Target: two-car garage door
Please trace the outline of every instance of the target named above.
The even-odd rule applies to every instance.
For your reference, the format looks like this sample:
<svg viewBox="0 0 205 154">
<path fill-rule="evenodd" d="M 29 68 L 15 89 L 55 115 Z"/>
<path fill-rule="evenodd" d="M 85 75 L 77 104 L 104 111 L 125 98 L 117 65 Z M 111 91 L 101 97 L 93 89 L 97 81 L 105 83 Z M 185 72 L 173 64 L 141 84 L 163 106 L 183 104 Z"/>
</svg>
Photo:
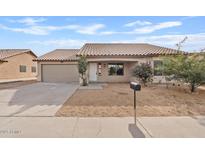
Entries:
<svg viewBox="0 0 205 154">
<path fill-rule="evenodd" d="M 79 75 L 77 67 L 77 65 L 69 64 L 43 64 L 41 69 L 42 77 L 42 81 L 45 82 L 60 82 L 64 83 L 69 82 L 75 82 L 79 81 Z"/>
</svg>

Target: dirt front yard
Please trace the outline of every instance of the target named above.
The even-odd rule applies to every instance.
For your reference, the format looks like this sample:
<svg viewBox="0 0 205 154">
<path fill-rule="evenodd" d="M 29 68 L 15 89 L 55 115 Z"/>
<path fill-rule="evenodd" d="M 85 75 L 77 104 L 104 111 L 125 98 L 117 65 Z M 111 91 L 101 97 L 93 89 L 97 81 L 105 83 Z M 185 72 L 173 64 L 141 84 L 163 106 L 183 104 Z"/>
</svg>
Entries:
<svg viewBox="0 0 205 154">
<path fill-rule="evenodd" d="M 77 90 L 71 98 L 67 100 L 60 110 L 56 114 L 56 116 L 74 116 L 85 117 L 89 116 L 102 117 L 133 116 L 133 91 L 129 88 L 129 84 L 109 84 L 104 86 L 102 90 Z M 142 87 L 141 91 L 137 93 L 137 116 L 168 116 L 205 115 L 205 92 L 202 91 L 194 93 L 184 92 L 186 91 L 174 88 L 165 89 L 167 88 L 165 87 L 158 86 L 154 86 L 146 87 Z"/>
</svg>

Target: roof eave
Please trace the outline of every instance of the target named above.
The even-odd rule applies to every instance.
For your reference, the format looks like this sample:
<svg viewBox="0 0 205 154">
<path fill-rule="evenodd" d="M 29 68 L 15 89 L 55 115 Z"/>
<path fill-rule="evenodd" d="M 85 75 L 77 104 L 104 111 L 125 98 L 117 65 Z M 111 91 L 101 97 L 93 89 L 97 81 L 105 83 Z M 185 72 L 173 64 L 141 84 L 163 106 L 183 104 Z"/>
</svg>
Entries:
<svg viewBox="0 0 205 154">
<path fill-rule="evenodd" d="M 11 55 L 7 56 L 6 55 L 3 59 L 2 57 L 2 60 L 9 58 L 12 57 L 26 53 L 31 53 L 36 59 L 37 57 L 37 55 L 29 49 L 24 51 L 23 51 L 16 54 Z M 6 61 L 7 60 L 5 60 L 5 61 Z"/>
<path fill-rule="evenodd" d="M 55 59 L 57 60 L 53 59 L 33 59 L 33 61 L 40 62 L 70 62 L 77 61 L 77 59 L 75 60 L 76 59 L 64 60 Z"/>
<path fill-rule="evenodd" d="M 147 56 L 151 57 L 158 56 L 173 55 L 182 54 L 187 54 L 183 52 L 184 53 L 160 53 L 146 54 L 114 54 L 116 55 L 112 54 L 110 55 L 100 54 L 96 55 L 95 53 L 94 55 L 88 54 L 80 54 L 76 55 L 79 57 L 79 56 L 94 57 L 113 57 L 117 56 L 122 57 L 127 57 L 131 56 L 140 57 L 147 57 Z"/>
<path fill-rule="evenodd" d="M 37 55 L 31 50 L 26 51 L 29 52 L 33 55 L 33 56 L 37 58 Z"/>
</svg>

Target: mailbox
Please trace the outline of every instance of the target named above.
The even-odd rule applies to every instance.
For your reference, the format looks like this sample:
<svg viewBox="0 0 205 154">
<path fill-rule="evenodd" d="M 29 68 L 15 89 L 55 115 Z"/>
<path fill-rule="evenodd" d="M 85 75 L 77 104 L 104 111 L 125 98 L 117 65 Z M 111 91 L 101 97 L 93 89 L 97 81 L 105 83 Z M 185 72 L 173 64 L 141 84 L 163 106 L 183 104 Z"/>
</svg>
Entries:
<svg viewBox="0 0 205 154">
<path fill-rule="evenodd" d="M 136 91 L 140 91 L 141 89 L 141 85 L 135 82 L 131 82 L 130 84 L 130 88 Z"/>
<path fill-rule="evenodd" d="M 135 82 L 131 82 L 130 84 L 130 88 L 134 90 L 134 121 L 136 125 L 136 91 L 140 91 L 141 89 L 141 85 Z"/>
</svg>

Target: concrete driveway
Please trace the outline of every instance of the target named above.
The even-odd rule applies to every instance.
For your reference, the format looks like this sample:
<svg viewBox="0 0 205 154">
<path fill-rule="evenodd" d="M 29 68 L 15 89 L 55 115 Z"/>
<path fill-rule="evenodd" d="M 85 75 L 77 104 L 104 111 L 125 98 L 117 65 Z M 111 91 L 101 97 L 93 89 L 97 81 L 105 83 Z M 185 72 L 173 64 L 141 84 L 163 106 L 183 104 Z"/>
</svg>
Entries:
<svg viewBox="0 0 205 154">
<path fill-rule="evenodd" d="M 64 84 L 50 83 L 35 83 L 33 84 L 32 84 L 15 88 L 0 90 L 0 116 L 54 116 L 57 111 L 63 104 L 75 91 L 78 87 L 77 83 Z"/>
</svg>

